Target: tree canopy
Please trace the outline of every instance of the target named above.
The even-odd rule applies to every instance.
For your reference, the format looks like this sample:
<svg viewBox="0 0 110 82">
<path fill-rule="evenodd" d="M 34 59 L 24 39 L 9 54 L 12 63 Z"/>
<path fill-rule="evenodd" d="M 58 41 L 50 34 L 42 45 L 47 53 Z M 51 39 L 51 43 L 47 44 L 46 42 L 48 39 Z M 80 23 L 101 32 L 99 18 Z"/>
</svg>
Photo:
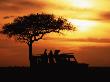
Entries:
<svg viewBox="0 0 110 82">
<path fill-rule="evenodd" d="M 11 23 L 5 24 L 3 27 L 2 33 L 8 35 L 10 37 L 14 36 L 14 37 L 18 38 L 16 39 L 27 43 L 28 45 L 30 42 L 31 39 L 33 41 L 31 42 L 37 41 L 41 39 L 42 39 L 43 36 L 48 33 L 54 32 L 58 33 L 62 30 L 73 30 L 75 29 L 71 23 L 70 23 L 65 19 L 61 17 L 55 17 L 54 15 L 50 14 L 40 14 L 36 13 L 38 14 L 32 14 L 25 16 L 15 18 L 13 22 Z"/>
</svg>

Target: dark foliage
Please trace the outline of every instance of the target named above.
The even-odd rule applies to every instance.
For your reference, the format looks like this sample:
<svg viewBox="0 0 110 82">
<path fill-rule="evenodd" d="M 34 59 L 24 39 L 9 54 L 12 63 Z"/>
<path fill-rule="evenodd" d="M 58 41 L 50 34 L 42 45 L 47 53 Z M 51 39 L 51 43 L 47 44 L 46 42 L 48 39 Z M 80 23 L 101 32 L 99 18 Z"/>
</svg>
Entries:
<svg viewBox="0 0 110 82">
<path fill-rule="evenodd" d="M 54 32 L 58 33 L 62 30 L 75 30 L 75 28 L 65 19 L 61 17 L 58 18 L 53 15 L 49 14 L 40 14 L 36 13 L 38 14 L 31 14 L 27 16 L 19 17 L 18 17 L 15 19 L 14 20 L 12 23 L 5 24 L 3 27 L 2 33 L 5 34 L 6 34 L 10 37 L 15 36 L 17 39 L 18 40 L 25 42 L 29 44 L 30 42 L 31 40 L 31 42 L 38 41 L 40 38 L 41 40 L 43 36 L 48 33 Z"/>
</svg>

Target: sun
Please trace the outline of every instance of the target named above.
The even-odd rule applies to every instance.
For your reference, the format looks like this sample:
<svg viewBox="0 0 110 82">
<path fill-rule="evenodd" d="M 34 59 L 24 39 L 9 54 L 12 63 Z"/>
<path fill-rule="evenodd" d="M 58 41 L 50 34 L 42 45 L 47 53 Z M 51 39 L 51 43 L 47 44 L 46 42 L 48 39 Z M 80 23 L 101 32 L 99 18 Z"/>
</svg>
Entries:
<svg viewBox="0 0 110 82">
<path fill-rule="evenodd" d="M 77 27 L 77 31 L 82 32 L 86 32 L 91 30 L 91 29 L 95 24 L 95 22 L 87 20 L 83 20 L 73 19 L 68 19 L 68 21 L 75 25 Z"/>
<path fill-rule="evenodd" d="M 82 8 L 90 8 L 92 4 L 89 0 L 70 0 L 72 5 L 75 7 Z"/>
</svg>

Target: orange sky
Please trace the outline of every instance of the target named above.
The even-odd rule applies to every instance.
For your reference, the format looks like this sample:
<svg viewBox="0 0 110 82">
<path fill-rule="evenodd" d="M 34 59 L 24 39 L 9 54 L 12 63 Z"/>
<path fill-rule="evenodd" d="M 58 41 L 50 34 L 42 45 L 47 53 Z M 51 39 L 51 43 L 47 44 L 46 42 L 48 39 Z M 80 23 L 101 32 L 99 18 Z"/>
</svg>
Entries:
<svg viewBox="0 0 110 82">
<path fill-rule="evenodd" d="M 64 52 L 75 52 L 76 54 L 77 59 L 81 62 L 89 63 L 92 66 L 110 66 L 110 59 L 109 61 L 110 55 L 110 34 L 109 36 L 110 28 L 110 4 L 109 6 L 110 0 L 54 0 L 18 0 L 0 0 L 0 27 L 1 29 L 2 25 L 8 22 L 18 16 L 21 16 L 26 15 L 32 13 L 43 13 L 41 12 L 47 13 L 54 14 L 57 16 L 61 16 L 66 18 L 77 27 L 77 31 L 75 32 L 64 32 L 65 34 L 64 36 L 56 34 L 50 34 L 44 38 L 46 40 L 39 40 L 41 41 L 35 43 L 34 46 L 33 53 L 41 53 L 46 48 L 50 50 L 51 49 L 61 49 L 63 53 Z M 26 45 L 18 43 L 17 41 L 17 43 L 9 39 L 8 40 L 2 35 L 0 35 L 4 37 L 5 38 L 0 38 L 0 53 L 1 51 L 0 60 L 0 66 L 13 66 L 18 65 L 16 66 L 26 65 L 24 66 L 28 65 L 28 49 Z M 44 47 L 47 46 L 49 47 Z"/>
</svg>

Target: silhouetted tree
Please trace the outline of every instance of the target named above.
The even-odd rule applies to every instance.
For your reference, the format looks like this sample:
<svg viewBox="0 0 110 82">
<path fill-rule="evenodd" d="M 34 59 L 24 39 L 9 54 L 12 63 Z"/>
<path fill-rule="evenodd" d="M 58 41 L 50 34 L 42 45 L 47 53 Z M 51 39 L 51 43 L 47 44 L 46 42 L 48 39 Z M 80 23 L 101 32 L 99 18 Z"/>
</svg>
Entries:
<svg viewBox="0 0 110 82">
<path fill-rule="evenodd" d="M 32 64 L 32 45 L 34 41 L 38 41 L 38 40 L 42 39 L 45 34 L 53 32 L 60 33 L 61 30 L 74 30 L 75 28 L 65 19 L 61 17 L 55 17 L 54 15 L 50 14 L 40 14 L 36 13 L 38 14 L 31 14 L 27 16 L 18 17 L 14 19 L 15 20 L 11 23 L 6 24 L 4 25 L 1 33 L 4 34 L 8 35 L 10 37 L 15 37 L 17 40 L 27 43 L 29 47 L 29 53 L 30 67 Z"/>
</svg>

